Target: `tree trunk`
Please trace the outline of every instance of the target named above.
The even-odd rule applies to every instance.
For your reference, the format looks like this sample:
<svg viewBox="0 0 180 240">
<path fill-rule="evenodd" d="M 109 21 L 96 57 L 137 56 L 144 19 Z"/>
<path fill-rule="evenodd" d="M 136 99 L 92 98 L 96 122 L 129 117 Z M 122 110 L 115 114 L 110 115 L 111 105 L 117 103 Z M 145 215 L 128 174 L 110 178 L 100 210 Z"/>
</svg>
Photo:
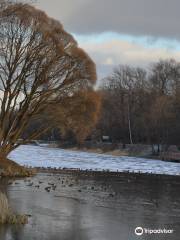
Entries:
<svg viewBox="0 0 180 240">
<path fill-rule="evenodd" d="M 12 147 L 10 144 L 5 146 L 0 147 L 0 161 L 2 161 L 6 159 L 7 159 L 8 154 L 12 151 Z"/>
<path fill-rule="evenodd" d="M 132 135 L 131 123 L 130 110 L 129 101 L 128 104 L 128 124 L 129 132 L 130 144 L 133 144 Z"/>
</svg>

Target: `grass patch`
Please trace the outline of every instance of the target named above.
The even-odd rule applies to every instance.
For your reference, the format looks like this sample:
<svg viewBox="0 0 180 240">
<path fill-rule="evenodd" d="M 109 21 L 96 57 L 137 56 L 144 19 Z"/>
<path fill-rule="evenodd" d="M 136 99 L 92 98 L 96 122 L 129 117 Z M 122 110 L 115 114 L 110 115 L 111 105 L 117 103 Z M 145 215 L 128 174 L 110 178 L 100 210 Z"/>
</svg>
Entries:
<svg viewBox="0 0 180 240">
<path fill-rule="evenodd" d="M 0 224 L 26 224 L 28 221 L 28 217 L 25 215 L 18 215 L 14 214 L 9 206 L 8 200 L 5 194 L 0 192 Z"/>
<path fill-rule="evenodd" d="M 3 177 L 29 177 L 35 174 L 35 170 L 31 170 L 19 165 L 20 164 L 15 163 L 15 162 L 8 159 L 0 159 L 0 175 Z"/>
</svg>

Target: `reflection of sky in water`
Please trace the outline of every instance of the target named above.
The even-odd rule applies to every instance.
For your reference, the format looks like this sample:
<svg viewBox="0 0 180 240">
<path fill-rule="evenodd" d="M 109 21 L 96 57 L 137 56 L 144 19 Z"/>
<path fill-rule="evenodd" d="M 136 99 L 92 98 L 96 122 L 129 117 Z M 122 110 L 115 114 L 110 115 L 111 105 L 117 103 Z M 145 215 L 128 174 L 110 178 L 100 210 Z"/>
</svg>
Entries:
<svg viewBox="0 0 180 240">
<path fill-rule="evenodd" d="M 59 167 L 87 169 L 108 170 L 115 171 L 117 170 L 122 171 L 126 171 L 126 170 L 138 172 L 138 171 L 145 172 L 150 172 L 159 174 L 180 175 L 180 163 L 166 162 L 158 160 L 147 159 L 132 157 L 123 157 L 83 152 L 72 151 L 55 148 L 42 147 L 36 146 L 25 145 L 20 147 L 10 154 L 10 158 L 22 165 L 37 167 L 54 167 L 59 168 Z"/>
</svg>

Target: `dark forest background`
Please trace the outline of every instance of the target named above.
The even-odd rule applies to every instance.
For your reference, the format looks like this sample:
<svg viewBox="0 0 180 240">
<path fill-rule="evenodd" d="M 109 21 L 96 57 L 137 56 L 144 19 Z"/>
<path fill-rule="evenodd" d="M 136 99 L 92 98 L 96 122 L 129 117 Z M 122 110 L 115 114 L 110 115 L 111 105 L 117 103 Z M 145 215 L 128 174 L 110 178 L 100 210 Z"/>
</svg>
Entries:
<svg viewBox="0 0 180 240">
<path fill-rule="evenodd" d="M 96 141 L 102 141 L 104 136 L 108 136 L 108 140 L 112 142 L 116 142 L 124 144 L 158 144 L 169 145 L 173 144 L 180 145 L 180 63 L 172 59 L 168 60 L 161 60 L 152 64 L 146 69 L 138 67 L 133 67 L 126 65 L 117 66 L 113 71 L 111 75 L 106 78 L 101 80 L 97 90 L 101 97 L 101 109 L 98 122 L 87 138 L 87 140 Z M 46 134 L 39 137 L 41 139 L 51 141 L 62 140 L 76 143 L 76 138 L 70 130 L 64 135 L 62 135 L 57 126 Z M 25 135 L 34 128 L 38 128 L 45 120 L 46 116 L 42 116 L 42 118 L 37 121 L 31 123 L 28 129 L 24 134 Z"/>
</svg>

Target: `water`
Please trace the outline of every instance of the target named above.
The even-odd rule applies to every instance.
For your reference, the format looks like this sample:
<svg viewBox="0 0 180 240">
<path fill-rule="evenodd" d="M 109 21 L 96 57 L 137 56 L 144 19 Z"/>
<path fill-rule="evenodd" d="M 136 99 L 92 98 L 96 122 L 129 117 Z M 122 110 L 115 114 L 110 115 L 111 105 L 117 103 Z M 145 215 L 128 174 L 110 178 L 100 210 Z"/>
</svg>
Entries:
<svg viewBox="0 0 180 240">
<path fill-rule="evenodd" d="M 11 185 L 0 182 L 7 194 L 13 210 L 19 213 L 31 215 L 28 225 L 22 226 L 0 226 L 0 240 L 74 240 L 146 240 L 150 239 L 167 240 L 179 240 L 180 232 L 179 228 L 180 220 L 180 195 L 179 191 L 180 185 L 180 167 L 178 163 L 165 162 L 151 159 L 120 157 L 90 153 L 72 151 L 45 147 L 31 146 L 25 145 L 10 154 L 10 158 L 23 165 L 33 166 L 78 168 L 85 169 L 104 169 L 135 172 L 137 171 L 158 173 L 167 175 L 124 175 L 117 177 L 108 176 L 104 177 L 99 176 L 91 177 L 80 176 L 61 174 L 39 173 L 34 177 L 27 180 L 17 180 Z M 140 237 L 136 236 L 134 232 L 135 228 L 140 227 L 152 229 L 173 229 L 175 233 L 166 235 L 149 235 L 145 234 Z M 49 182 L 57 186 L 55 190 L 46 191 Z M 29 181 L 33 182 L 33 186 L 29 186 Z"/>
<path fill-rule="evenodd" d="M 11 206 L 15 211 L 32 215 L 29 219 L 29 223 L 24 226 L 10 226 L 0 227 L 0 239 L 3 240 L 97 240 L 146 240 L 150 239 L 167 240 L 179 240 L 180 233 L 179 229 L 180 217 L 180 196 L 179 192 L 180 182 L 180 177 L 156 177 L 130 176 L 126 178 L 122 177 L 114 178 L 108 177 L 104 179 L 100 177 L 88 178 L 80 176 L 61 175 L 59 174 L 55 175 L 39 173 L 38 175 L 30 179 L 34 184 L 33 186 L 28 186 L 29 182 L 22 180 L 17 180 L 11 185 L 7 185 L 7 191 Z M 156 236 L 146 235 L 139 237 L 135 236 L 134 229 L 138 226 L 155 229 L 160 228 L 174 229 L 174 233 L 169 235 L 160 235 Z M 54 183 L 57 188 L 48 192 L 44 189 L 50 183 Z M 33 187 L 41 181 L 40 188 Z"/>
<path fill-rule="evenodd" d="M 37 167 L 54 167 L 59 168 L 59 167 L 87 169 L 99 170 L 108 169 L 112 171 L 123 171 L 138 172 L 140 171 L 144 173 L 166 174 L 171 175 L 180 175 L 180 163 L 166 162 L 160 160 L 146 159 L 134 157 L 123 157 L 83 152 L 66 150 L 61 149 L 57 148 L 53 148 L 25 145 L 21 146 L 13 152 L 8 156 L 13 160 L 22 165 Z"/>
</svg>

